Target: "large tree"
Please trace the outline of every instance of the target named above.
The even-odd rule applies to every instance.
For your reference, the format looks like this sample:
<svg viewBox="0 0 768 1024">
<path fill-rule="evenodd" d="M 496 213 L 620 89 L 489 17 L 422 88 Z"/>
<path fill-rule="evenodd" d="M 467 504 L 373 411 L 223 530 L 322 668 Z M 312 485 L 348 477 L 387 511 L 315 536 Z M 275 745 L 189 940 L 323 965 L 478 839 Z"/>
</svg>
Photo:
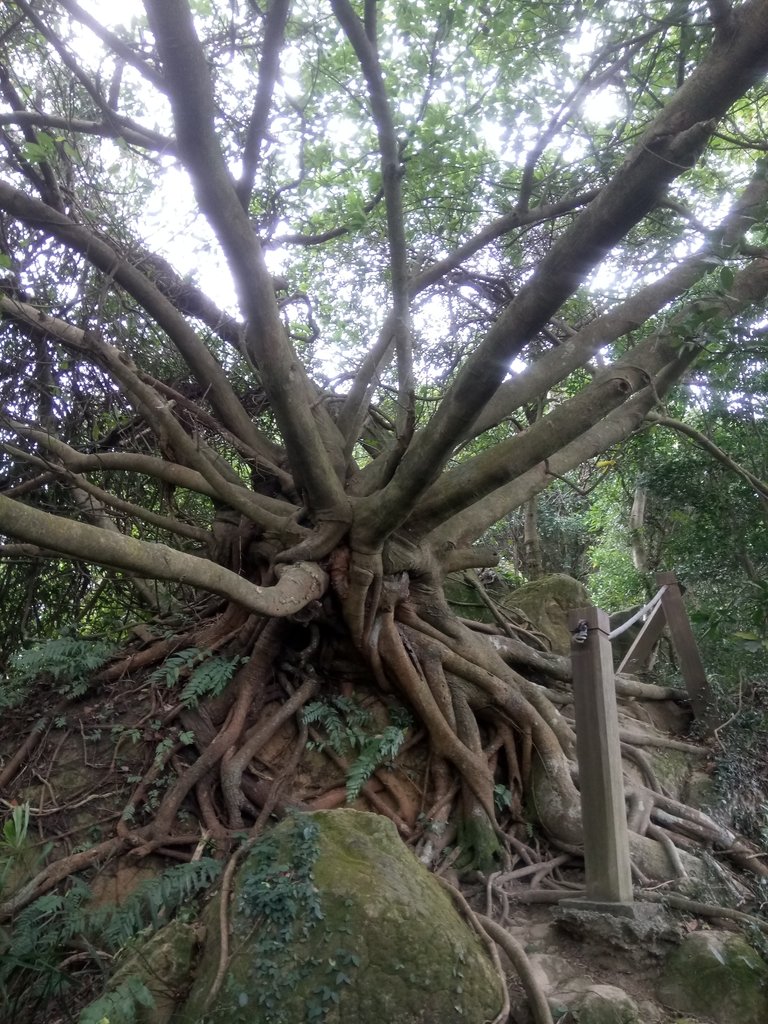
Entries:
<svg viewBox="0 0 768 1024">
<path fill-rule="evenodd" d="M 174 778 L 151 813 L 142 782 L 114 838 L 47 867 L 5 907 L 11 910 L 92 860 L 131 846 L 147 851 L 186 841 L 177 812 L 197 813 L 219 845 L 275 804 L 276 794 L 246 771 L 271 730 L 311 700 L 362 688 L 386 707 L 406 703 L 431 755 L 423 804 L 428 819 L 456 815 L 467 862 L 485 863 L 512 836 L 497 825 L 493 786 L 502 781 L 517 807 L 532 785 L 542 829 L 568 850 L 581 842 L 572 728 L 529 671 L 566 679 L 568 666 L 500 630 L 473 628 L 450 611 L 442 590 L 447 573 L 495 565 L 499 555 L 485 541 L 489 528 L 546 487 L 639 429 L 714 342 L 734 361 L 757 358 L 768 287 L 766 251 L 768 0 L 697 3 L 395 3 L 145 0 L 146 15 L 129 20 L 102 4 L 107 23 L 74 0 L 7 0 L 0 15 L 2 469 L 0 520 L 7 587 L 19 565 L 35 565 L 26 602 L 75 614 L 45 565 L 61 580 L 64 555 L 78 566 L 88 607 L 125 591 L 166 623 L 102 672 L 102 684 L 156 665 L 181 648 L 224 652 L 237 669 L 221 693 L 189 699 L 173 712 L 186 731 Z M 408 836 L 416 828 L 393 778 L 388 792 L 363 791 Z M 277 678 L 289 681 L 280 715 L 258 716 Z M 290 803 L 297 753 L 281 777 L 280 804 Z"/>
</svg>

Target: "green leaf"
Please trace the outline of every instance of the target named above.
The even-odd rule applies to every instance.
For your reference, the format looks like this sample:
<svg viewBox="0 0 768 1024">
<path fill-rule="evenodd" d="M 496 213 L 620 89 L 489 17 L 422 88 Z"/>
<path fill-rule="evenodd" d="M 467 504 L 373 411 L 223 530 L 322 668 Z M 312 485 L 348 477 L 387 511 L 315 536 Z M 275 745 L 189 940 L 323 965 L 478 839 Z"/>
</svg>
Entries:
<svg viewBox="0 0 768 1024">
<path fill-rule="evenodd" d="M 724 266 L 720 269 L 719 276 L 720 285 L 725 292 L 729 291 L 733 285 L 734 281 L 734 272 L 729 266 Z"/>
</svg>

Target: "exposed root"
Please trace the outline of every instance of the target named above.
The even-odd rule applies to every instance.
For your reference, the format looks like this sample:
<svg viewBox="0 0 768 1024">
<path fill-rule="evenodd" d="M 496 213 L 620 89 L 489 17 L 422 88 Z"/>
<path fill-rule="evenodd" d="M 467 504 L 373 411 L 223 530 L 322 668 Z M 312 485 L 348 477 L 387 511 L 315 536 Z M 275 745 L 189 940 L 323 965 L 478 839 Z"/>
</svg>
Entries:
<svg viewBox="0 0 768 1024">
<path fill-rule="evenodd" d="M 244 797 L 241 784 L 243 773 L 254 756 L 278 730 L 282 724 L 294 716 L 309 699 L 316 694 L 319 686 L 318 680 L 311 675 L 268 721 L 255 726 L 247 733 L 237 752 L 222 765 L 221 776 L 222 789 L 227 806 L 230 829 L 239 830 L 244 827 L 241 811 Z"/>
<path fill-rule="evenodd" d="M 5 920 L 71 875 L 83 870 L 116 855 L 126 848 L 126 840 L 116 837 L 85 850 L 60 859 L 45 867 L 6 901 L 0 905 L 0 920 Z"/>
<path fill-rule="evenodd" d="M 697 756 L 706 756 L 710 753 L 707 748 L 670 737 L 640 733 L 634 733 L 625 729 L 620 729 L 619 734 L 622 743 L 639 746 L 649 746 L 664 749 L 671 749 Z"/>
<path fill-rule="evenodd" d="M 764 934 L 768 935 L 768 920 L 732 908 L 705 903 L 688 898 L 672 892 L 645 889 L 637 892 L 638 899 L 645 901 L 657 903 L 690 913 L 697 916 L 715 919 L 731 920 L 748 927 L 755 928 Z"/>
<path fill-rule="evenodd" d="M 529 960 L 521 944 L 505 929 L 490 918 L 483 915 L 477 915 L 479 923 L 486 932 L 505 952 L 516 970 L 528 998 L 531 1012 L 535 1024 L 553 1024 L 553 1020 L 545 994 L 535 977 Z"/>
<path fill-rule="evenodd" d="M 270 620 L 265 626 L 250 660 L 238 673 L 236 678 L 237 696 L 225 724 L 218 734 L 206 747 L 199 757 L 167 792 L 157 812 L 152 828 L 153 836 L 169 834 L 176 815 L 184 799 L 194 787 L 237 741 L 243 730 L 256 688 L 266 680 L 279 651 L 281 626 L 278 620 Z"/>
<path fill-rule="evenodd" d="M 683 865 L 678 851 L 670 836 L 659 827 L 649 823 L 646 833 L 649 837 L 657 840 L 663 845 L 668 856 L 673 871 L 676 878 L 680 879 L 684 879 L 688 878 L 688 873 Z"/>
<path fill-rule="evenodd" d="M 518 622 L 508 609 L 493 600 L 479 578 L 477 572 L 470 570 L 464 573 L 464 578 L 467 583 L 474 588 L 483 603 L 490 612 L 506 636 L 514 640 L 521 636 L 525 636 L 528 646 L 533 649 L 539 649 L 544 652 L 551 651 L 551 644 L 547 636 L 536 628 L 526 618 L 524 622 Z M 516 609 L 519 618 L 525 617 Z"/>
<path fill-rule="evenodd" d="M 368 552 L 353 550 L 350 555 L 347 578 L 339 593 L 342 601 L 343 614 L 353 641 L 360 650 L 365 650 L 368 646 L 370 634 L 376 612 L 381 603 L 383 571 L 382 551 Z"/>
<path fill-rule="evenodd" d="M 25 739 L 0 772 L 0 789 L 2 789 L 12 781 L 21 765 L 28 761 L 37 747 L 41 743 L 49 728 L 55 716 L 63 710 L 69 702 L 61 700 L 50 713 L 41 717 L 34 723 Z"/>
<path fill-rule="evenodd" d="M 383 661 L 397 679 L 399 686 L 427 728 L 437 753 L 455 765 L 485 811 L 490 821 L 496 820 L 492 794 L 493 783 L 484 760 L 462 743 L 441 712 L 423 675 L 418 670 L 416 660 L 409 658 L 391 614 L 382 614 L 380 618 L 380 649 Z"/>
<path fill-rule="evenodd" d="M 475 930 L 487 948 L 501 983 L 503 995 L 503 1001 L 501 1009 L 491 1024 L 504 1024 L 508 1019 L 511 1005 L 508 988 L 494 939 L 482 918 L 474 912 L 467 902 L 462 893 L 446 880 L 438 875 L 434 875 L 441 886 L 446 890 Z M 550 1017 L 549 1024 L 553 1024 Z M 537 1019 L 536 1024 L 540 1024 Z"/>
<path fill-rule="evenodd" d="M 554 679 L 565 684 L 571 676 L 567 660 L 526 646 L 501 620 L 496 625 L 511 635 L 491 634 L 492 627 L 466 626 L 455 618 L 426 578 L 415 588 L 404 573 L 384 580 L 381 555 L 336 550 L 328 566 L 333 592 L 307 617 L 269 621 L 230 607 L 182 637 L 157 642 L 111 666 L 98 677 L 104 687 L 129 671 L 135 675 L 186 643 L 249 657 L 219 694 L 192 708 L 168 703 L 160 688 L 151 689 L 151 733 L 161 753 L 145 762 L 142 778 L 131 794 L 115 838 L 47 866 L 0 908 L 0 914 L 10 915 L 72 874 L 132 847 L 134 857 L 157 851 L 183 861 L 201 855 L 201 832 L 222 857 L 229 853 L 235 833 L 252 826 L 250 840 L 229 858 L 222 883 L 220 964 L 208 1003 L 222 983 L 228 964 L 228 897 L 236 867 L 269 816 L 285 811 L 309 730 L 291 723 L 303 704 L 325 690 L 348 697 L 363 677 L 383 706 L 382 692 L 401 694 L 417 718 L 418 750 L 391 769 L 380 765 L 361 789 L 359 803 L 387 816 L 423 862 L 438 870 L 505 865 L 484 882 L 488 918 L 475 914 L 475 925 L 506 950 L 522 979 L 536 1022 L 552 1021 L 543 994 L 537 988 L 524 953 L 490 914 L 496 900 L 504 922 L 515 902 L 556 902 L 578 890 L 559 880 L 559 868 L 582 854 L 579 797 L 571 774 L 575 771 L 575 733 L 557 705 L 572 701 L 566 687 L 548 689 Z M 685 853 L 714 847 L 742 869 L 767 877 L 768 868 L 754 847 L 707 815 L 669 797 L 641 748 L 651 745 L 706 755 L 706 746 L 622 730 L 622 753 L 639 767 L 643 783 L 627 789 L 629 826 L 650 849 L 652 840 L 666 851 L 670 875 L 684 880 L 689 862 Z M 338 806 L 347 801 L 344 783 L 353 760 L 342 744 L 325 743 L 324 754 L 338 770 L 323 777 L 324 795 L 311 799 L 311 806 Z M 40 720 L 0 776 L 0 784 L 11 778 L 48 729 L 49 717 Z M 551 846 L 564 852 L 553 855 L 524 841 L 523 821 L 532 806 Z M 264 751 L 279 729 L 284 737 L 299 733 L 292 756 L 286 764 L 287 741 L 278 755 Z M 661 699 L 660 689 L 621 679 L 618 683 L 640 699 Z M 152 814 L 148 797 L 172 765 L 175 776 Z M 275 763 L 276 781 L 257 777 L 252 763 L 260 755 Z M 665 893 L 659 900 L 705 915 L 705 906 Z M 200 822 L 181 831 L 177 816 L 182 807 Z M 339 643 L 339 601 L 344 609 L 345 648 Z M 753 922 L 751 916 L 728 910 L 719 916 Z M 531 668 L 536 682 L 521 675 L 513 665 Z M 316 794 L 320 788 L 311 776 L 304 792 Z M 183 746 L 177 737 L 182 729 L 195 737 Z M 57 752 L 38 765 L 44 777 Z M 647 882 L 638 865 L 635 878 Z"/>
</svg>

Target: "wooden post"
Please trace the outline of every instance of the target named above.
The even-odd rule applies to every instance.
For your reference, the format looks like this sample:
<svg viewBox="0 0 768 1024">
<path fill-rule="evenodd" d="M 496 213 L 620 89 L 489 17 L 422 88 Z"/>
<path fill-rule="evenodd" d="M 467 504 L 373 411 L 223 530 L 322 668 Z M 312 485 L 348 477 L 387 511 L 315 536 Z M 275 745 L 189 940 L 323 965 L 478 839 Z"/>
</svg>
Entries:
<svg viewBox="0 0 768 1024">
<path fill-rule="evenodd" d="M 584 842 L 586 885 L 586 901 L 579 901 L 584 907 L 617 913 L 632 912 L 633 897 L 618 721 L 608 614 L 600 609 L 589 607 L 570 612 L 569 625 L 575 636 L 571 646 L 578 760 Z M 580 622 L 585 624 L 586 636 L 580 643 L 576 631 Z"/>
<path fill-rule="evenodd" d="M 658 586 L 667 585 L 661 601 L 692 709 L 696 720 L 710 733 L 717 723 L 713 717 L 714 699 L 690 624 L 676 576 L 674 572 L 660 572 L 655 575 Z"/>
<path fill-rule="evenodd" d="M 646 668 L 655 645 L 661 636 L 666 622 L 664 609 L 660 601 L 646 621 L 618 667 L 617 671 L 629 673 L 642 670 Z"/>
</svg>

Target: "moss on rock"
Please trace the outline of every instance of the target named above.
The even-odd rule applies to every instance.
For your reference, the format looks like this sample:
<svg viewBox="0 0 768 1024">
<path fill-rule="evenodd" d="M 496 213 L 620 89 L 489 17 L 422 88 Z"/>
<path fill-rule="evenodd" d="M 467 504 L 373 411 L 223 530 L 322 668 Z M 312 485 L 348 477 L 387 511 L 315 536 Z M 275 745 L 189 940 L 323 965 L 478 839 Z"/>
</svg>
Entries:
<svg viewBox="0 0 768 1024">
<path fill-rule="evenodd" d="M 568 625 L 568 613 L 574 609 L 591 605 L 592 602 L 586 589 L 580 582 L 565 574 L 553 574 L 527 584 L 511 592 L 504 602 L 506 606 L 519 608 L 537 629 L 546 635 L 552 643 L 552 650 L 558 654 L 567 655 L 570 651 L 570 633 Z"/>
<path fill-rule="evenodd" d="M 107 992 L 88 1007 L 84 1013 L 89 1020 L 97 1019 L 108 1020 L 110 1024 L 168 1024 L 181 997 L 185 996 L 191 979 L 194 955 L 203 934 L 201 926 L 175 920 L 143 941 L 135 939 L 121 955 L 121 963 L 110 980 Z"/>
<path fill-rule="evenodd" d="M 637 1005 L 622 989 L 609 985 L 593 985 L 574 1000 L 569 1008 L 574 1020 L 581 1024 L 642 1024 Z"/>
<path fill-rule="evenodd" d="M 677 1011 L 703 1015 L 721 1024 L 764 1024 L 768 1019 L 768 965 L 741 936 L 729 932 L 701 931 L 689 935 L 667 960 L 658 989 L 658 996 L 663 1003 Z"/>
<path fill-rule="evenodd" d="M 570 650 L 570 634 L 567 621 L 570 610 L 592 604 L 586 588 L 578 581 L 564 574 L 553 574 L 515 588 L 501 577 L 484 584 L 489 596 L 504 609 L 522 612 L 532 625 L 549 639 L 555 653 L 567 655 Z M 456 614 L 462 617 L 490 624 L 497 620 L 478 593 L 476 588 L 459 574 L 452 574 L 447 577 L 444 584 L 446 599 Z"/>
<path fill-rule="evenodd" d="M 405 847 L 391 823 L 380 816 L 346 809 L 297 816 L 280 824 L 255 847 L 238 872 L 232 909 L 232 954 L 224 986 L 206 1013 L 200 1012 L 218 964 L 219 937 L 211 927 L 197 980 L 187 1003 L 174 1018 L 174 1024 L 299 1024 L 316 1021 L 340 1024 L 445 1024 L 452 1021 L 480 1024 L 496 1016 L 502 1001 L 501 984 L 480 941 L 458 914 L 449 896 Z"/>
</svg>

